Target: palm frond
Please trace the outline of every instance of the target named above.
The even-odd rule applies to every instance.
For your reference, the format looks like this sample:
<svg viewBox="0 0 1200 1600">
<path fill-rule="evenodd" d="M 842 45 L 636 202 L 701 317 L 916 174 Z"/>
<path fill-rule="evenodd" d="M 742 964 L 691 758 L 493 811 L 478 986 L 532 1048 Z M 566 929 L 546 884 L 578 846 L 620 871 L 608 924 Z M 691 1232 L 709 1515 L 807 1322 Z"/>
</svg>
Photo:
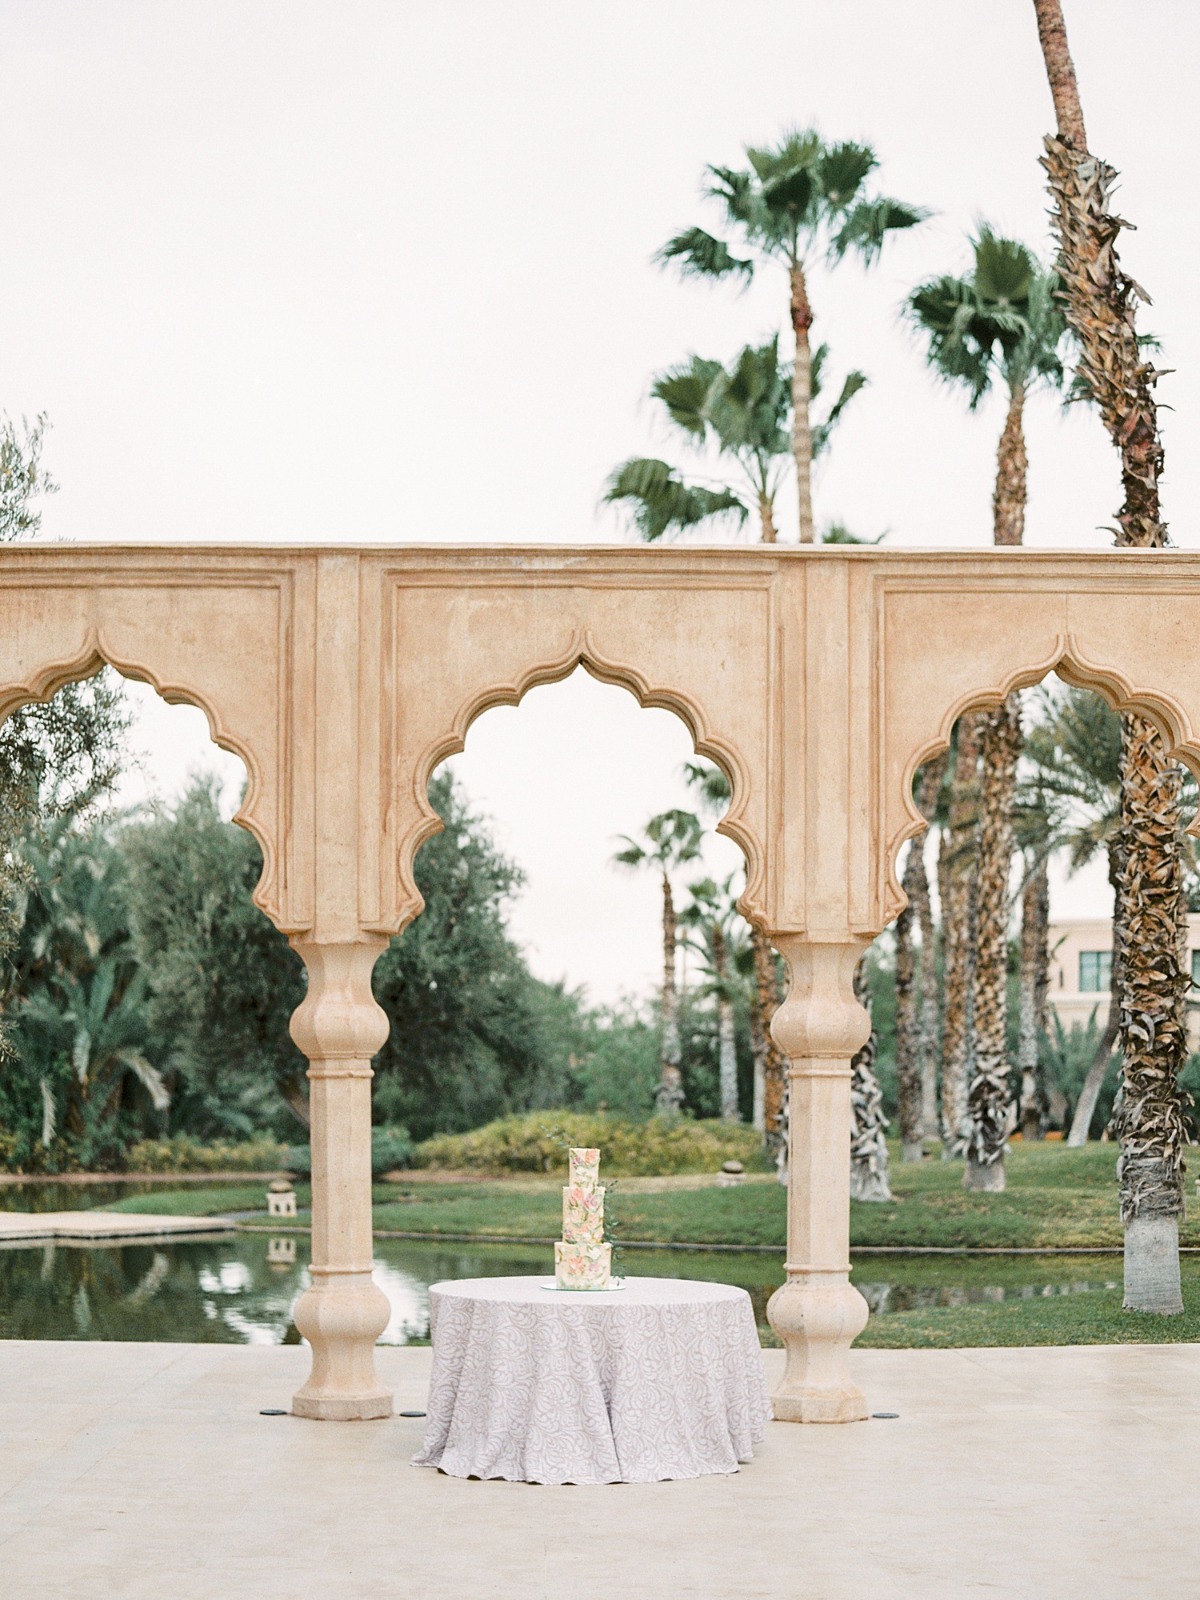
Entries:
<svg viewBox="0 0 1200 1600">
<path fill-rule="evenodd" d="M 655 542 L 673 531 L 683 531 L 711 518 L 732 517 L 740 526 L 748 515 L 747 507 L 731 488 L 712 489 L 687 483 L 665 462 L 651 458 L 632 458 L 616 468 L 607 483 L 603 499 L 608 503 L 625 502 L 629 505 L 636 528 L 645 542 Z"/>
<path fill-rule="evenodd" d="M 149 1094 L 155 1110 L 161 1112 L 166 1110 L 170 1103 L 170 1094 L 160 1073 L 146 1058 L 136 1053 L 129 1052 L 116 1055 L 114 1061 L 128 1070 L 140 1081 Z"/>
<path fill-rule="evenodd" d="M 707 430 L 707 404 L 714 381 L 723 371 L 721 363 L 692 355 L 686 363 L 657 375 L 651 386 L 652 396 L 664 404 L 673 422 L 689 435 L 702 440 Z"/>
<path fill-rule="evenodd" d="M 867 177 L 878 165 L 878 158 L 870 146 L 848 141 L 833 145 L 824 150 L 816 163 L 821 189 L 831 208 L 844 211 L 853 203 Z"/>
<path fill-rule="evenodd" d="M 755 265 L 753 259 L 740 259 L 733 256 L 725 242 L 697 227 L 684 231 L 674 236 L 656 253 L 655 260 L 662 265 L 674 261 L 684 277 L 698 277 L 721 278 L 734 273 L 739 274 L 748 282 L 753 276 Z"/>
<path fill-rule="evenodd" d="M 888 233 L 913 227 L 928 218 L 929 211 L 886 197 L 879 197 L 857 203 L 847 213 L 844 221 L 831 240 L 829 250 L 830 261 L 838 262 L 853 250 L 866 265 L 872 265 L 878 259 Z"/>
<path fill-rule="evenodd" d="M 866 375 L 856 370 L 847 374 L 837 399 L 824 420 L 812 426 L 812 452 L 815 459 L 827 449 L 832 432 L 847 407 L 853 399 L 869 383 Z"/>
</svg>

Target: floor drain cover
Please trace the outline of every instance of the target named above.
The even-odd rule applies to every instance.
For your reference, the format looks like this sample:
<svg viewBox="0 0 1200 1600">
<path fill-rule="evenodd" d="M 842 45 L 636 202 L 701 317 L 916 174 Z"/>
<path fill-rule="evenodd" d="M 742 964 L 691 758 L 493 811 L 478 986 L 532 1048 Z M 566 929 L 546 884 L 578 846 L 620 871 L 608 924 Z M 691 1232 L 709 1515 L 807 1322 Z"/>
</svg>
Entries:
<svg viewBox="0 0 1200 1600">
<path fill-rule="evenodd" d="M 894 1412 L 879 1412 L 871 1414 L 873 1419 L 884 1420 L 894 1420 L 899 1418 L 899 1414 Z"/>
<path fill-rule="evenodd" d="M 265 1408 L 260 1410 L 259 1414 L 265 1416 L 284 1416 L 289 1415 L 288 1411 L 284 1409 L 274 1408 Z"/>
<path fill-rule="evenodd" d="M 422 1418 L 426 1417 L 426 1411 L 408 1410 L 398 1412 L 399 1416 L 403 1418 Z"/>
</svg>

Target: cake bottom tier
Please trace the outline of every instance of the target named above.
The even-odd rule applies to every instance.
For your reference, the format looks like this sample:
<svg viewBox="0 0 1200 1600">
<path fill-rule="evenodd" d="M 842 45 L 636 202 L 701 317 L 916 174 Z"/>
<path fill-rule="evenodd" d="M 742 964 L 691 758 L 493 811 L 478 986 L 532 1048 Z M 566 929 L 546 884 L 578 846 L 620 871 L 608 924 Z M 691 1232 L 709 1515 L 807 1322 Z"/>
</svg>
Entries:
<svg viewBox="0 0 1200 1600">
<path fill-rule="evenodd" d="M 571 1243 L 560 1241 L 555 1243 L 555 1274 L 557 1288 L 582 1291 L 606 1289 L 609 1285 L 611 1276 L 611 1245 L 599 1243 Z"/>
</svg>

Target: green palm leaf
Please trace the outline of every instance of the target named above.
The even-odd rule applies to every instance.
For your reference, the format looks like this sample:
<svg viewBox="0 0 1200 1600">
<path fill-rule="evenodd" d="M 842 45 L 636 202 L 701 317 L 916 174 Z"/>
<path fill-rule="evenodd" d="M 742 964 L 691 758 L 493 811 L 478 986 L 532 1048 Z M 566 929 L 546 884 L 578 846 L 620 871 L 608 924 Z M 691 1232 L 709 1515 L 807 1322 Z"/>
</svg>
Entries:
<svg viewBox="0 0 1200 1600">
<path fill-rule="evenodd" d="M 754 274 L 754 260 L 735 258 L 725 243 L 700 228 L 691 228 L 675 236 L 662 247 L 654 258 L 661 263 L 675 260 L 684 276 L 721 278 L 737 272 L 748 281 Z"/>
<path fill-rule="evenodd" d="M 632 458 L 618 467 L 610 477 L 603 497 L 606 502 L 626 502 L 640 535 L 647 542 L 655 542 L 674 531 L 683 531 L 713 517 L 730 516 L 740 525 L 747 518 L 747 508 L 731 489 L 713 489 L 685 483 L 666 462 L 650 458 Z"/>
</svg>

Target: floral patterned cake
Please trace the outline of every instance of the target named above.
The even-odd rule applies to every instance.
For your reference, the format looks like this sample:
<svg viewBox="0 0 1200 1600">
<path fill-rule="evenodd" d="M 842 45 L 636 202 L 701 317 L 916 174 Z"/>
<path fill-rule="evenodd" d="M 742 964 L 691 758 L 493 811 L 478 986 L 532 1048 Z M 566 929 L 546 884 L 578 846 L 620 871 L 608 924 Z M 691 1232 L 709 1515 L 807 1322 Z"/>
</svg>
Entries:
<svg viewBox="0 0 1200 1600">
<path fill-rule="evenodd" d="M 603 1290 L 609 1286 L 611 1274 L 611 1245 L 604 1243 L 604 1188 L 598 1185 L 599 1149 L 571 1148 L 569 1152 L 569 1181 L 563 1192 L 563 1237 L 555 1246 L 555 1274 L 557 1288 L 572 1290 Z"/>
</svg>

